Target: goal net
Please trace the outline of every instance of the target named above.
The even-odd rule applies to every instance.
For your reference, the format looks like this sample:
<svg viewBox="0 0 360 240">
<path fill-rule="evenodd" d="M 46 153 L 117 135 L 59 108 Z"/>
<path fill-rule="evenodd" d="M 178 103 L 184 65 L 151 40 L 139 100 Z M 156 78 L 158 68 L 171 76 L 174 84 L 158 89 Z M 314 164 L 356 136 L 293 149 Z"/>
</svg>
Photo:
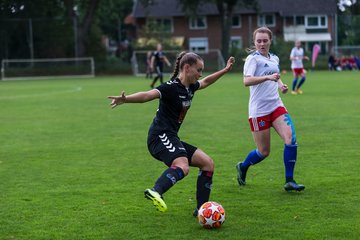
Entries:
<svg viewBox="0 0 360 240">
<path fill-rule="evenodd" d="M 208 72 L 212 72 L 217 71 L 221 69 L 225 66 L 225 61 L 224 63 L 223 57 L 219 49 L 212 49 L 205 52 L 197 52 L 198 55 L 203 58 L 205 63 L 205 67 L 204 71 Z M 147 66 L 147 55 L 149 51 L 134 51 L 131 59 L 132 65 L 132 71 L 135 76 L 143 76 L 146 74 Z M 166 51 L 163 51 L 165 55 L 173 66 L 169 67 L 164 63 L 164 74 L 170 74 L 173 72 L 173 68 L 176 61 L 177 56 L 180 51 L 174 50 L 170 50 Z"/>
<path fill-rule="evenodd" d="M 66 78 L 83 77 L 95 77 L 95 67 L 94 60 L 91 56 L 86 58 L 65 58 L 43 59 L 3 59 L 1 65 L 1 74 L 2 80 L 15 80 L 38 79 Z"/>
<path fill-rule="evenodd" d="M 334 56 L 338 58 L 343 57 L 348 57 L 355 56 L 360 57 L 360 46 L 337 46 L 332 48 L 332 52 L 334 55 Z"/>
</svg>

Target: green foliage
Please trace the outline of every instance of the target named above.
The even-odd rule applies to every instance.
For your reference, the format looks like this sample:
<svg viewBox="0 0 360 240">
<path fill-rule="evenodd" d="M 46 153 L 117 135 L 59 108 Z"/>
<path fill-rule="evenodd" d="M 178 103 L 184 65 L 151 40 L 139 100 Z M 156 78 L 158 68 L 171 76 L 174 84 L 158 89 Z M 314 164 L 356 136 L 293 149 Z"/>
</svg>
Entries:
<svg viewBox="0 0 360 240">
<path fill-rule="evenodd" d="M 133 4 L 132 0 L 102 0 L 99 7 L 98 11 L 99 25 L 101 27 L 102 33 L 108 35 L 109 37 L 118 41 L 122 41 L 126 37 L 124 29 L 124 25 L 123 23 L 126 16 L 130 14 L 132 10 Z"/>
<path fill-rule="evenodd" d="M 131 11 L 133 2 L 130 0 L 122 0 L 120 1 L 108 0 L 99 1 L 98 7 L 94 15 L 90 21 L 92 24 L 89 29 L 85 29 L 84 18 L 94 1 L 84 0 L 70 1 L 64 0 L 60 1 L 56 0 L 34 0 L 30 1 L 16 0 L 8 0 L 0 2 L 0 43 L 2 47 L 0 50 L 0 59 L 5 58 L 30 58 L 30 44 L 33 43 L 34 58 L 50 58 L 73 57 L 75 56 L 75 29 L 85 34 L 85 41 L 77 43 L 85 46 L 84 55 L 94 57 L 98 60 L 106 58 L 106 53 L 101 44 L 101 37 L 104 33 L 117 40 L 124 40 L 119 38 L 122 34 L 125 38 L 125 31 L 120 29 L 124 19 Z M 78 24 L 74 30 L 74 20 L 72 14 L 77 15 Z M 76 13 L 73 11 L 76 7 Z"/>
<path fill-rule="evenodd" d="M 98 62 L 96 65 L 96 74 L 99 75 L 109 75 L 128 74 L 132 74 L 132 70 L 131 65 L 126 59 L 120 59 L 116 57 L 108 57 L 106 60 Z"/>
<path fill-rule="evenodd" d="M 1 45 L 0 52 L 0 59 L 5 58 L 30 58 L 30 44 L 33 43 L 34 58 L 68 57 L 73 51 L 73 41 L 72 22 L 68 19 L 63 17 L 62 8 L 58 1 L 52 0 L 47 1 L 43 0 L 27 1 L 28 2 L 12 0 L 14 1 L 2 1 L 0 9 L 0 30 L 1 28 L 0 41 Z"/>
<path fill-rule="evenodd" d="M 191 168 L 189 175 L 164 195 L 169 211 L 165 213 L 156 212 L 151 203 L 143 197 L 143 190 L 151 186 L 166 167 L 149 155 L 146 145 L 147 131 L 158 106 L 158 101 L 141 104 L 126 104 L 111 110 L 106 96 L 119 94 L 121 90 L 131 93 L 148 89 L 149 80 L 130 76 L 105 77 L 93 79 L 76 79 L 0 82 L 1 145 L 0 152 L 0 239 L 170 239 L 238 239 L 358 239 L 360 211 L 358 193 L 359 130 L 355 127 L 359 121 L 358 108 L 354 107 L 360 105 L 358 72 L 327 72 L 316 71 L 308 73 L 308 78 L 303 87 L 304 95 L 282 95 L 282 99 L 291 115 L 296 128 L 299 147 L 295 176 L 297 181 L 306 184 L 305 192 L 298 193 L 288 193 L 283 190 L 284 172 L 282 160 L 283 144 L 276 132 L 272 131 L 271 154 L 264 162 L 250 168 L 246 186 L 240 188 L 236 181 L 235 164 L 246 156 L 255 147 L 247 120 L 247 104 L 250 90 L 242 85 L 241 74 L 228 74 L 213 86 L 197 93 L 180 131 L 181 139 L 200 147 L 215 160 L 215 172 L 211 200 L 220 202 L 226 210 L 226 221 L 220 230 L 203 230 L 192 215 L 195 204 L 196 169 Z M 281 79 L 290 86 L 292 79 L 292 74 L 284 74 Z"/>
<path fill-rule="evenodd" d="M 183 46 L 175 41 L 177 40 L 171 37 L 171 32 L 170 30 L 171 26 L 164 22 L 158 19 L 154 18 L 148 17 L 144 26 L 141 30 L 144 37 L 140 40 L 143 40 L 136 43 L 134 47 L 138 50 L 155 50 L 158 43 L 162 43 L 164 49 L 169 50 L 181 50 Z"/>
<path fill-rule="evenodd" d="M 339 45 L 351 45 L 356 46 L 360 45 L 360 15 L 354 15 L 342 14 L 338 16 L 339 32 Z"/>
</svg>

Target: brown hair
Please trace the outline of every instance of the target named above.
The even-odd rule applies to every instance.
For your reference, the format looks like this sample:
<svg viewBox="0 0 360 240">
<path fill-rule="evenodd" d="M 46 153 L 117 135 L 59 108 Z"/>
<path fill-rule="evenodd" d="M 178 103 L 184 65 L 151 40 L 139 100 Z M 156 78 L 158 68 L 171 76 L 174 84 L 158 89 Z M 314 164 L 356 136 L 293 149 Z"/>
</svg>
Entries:
<svg viewBox="0 0 360 240">
<path fill-rule="evenodd" d="M 203 61 L 203 59 L 198 55 L 196 53 L 183 51 L 183 52 L 180 53 L 177 58 L 176 61 L 172 77 L 171 76 L 171 80 L 173 80 L 178 76 L 179 72 L 183 68 L 185 64 L 189 64 L 190 66 L 197 63 L 198 59 L 199 61 Z"/>
<path fill-rule="evenodd" d="M 263 33 L 268 34 L 268 35 L 271 41 L 272 39 L 272 35 L 273 35 L 271 30 L 267 27 L 259 27 L 261 28 L 257 28 L 253 33 L 253 42 L 255 42 L 256 34 L 259 33 Z M 246 50 L 248 53 L 252 53 L 252 52 L 256 51 L 256 50 L 255 46 L 253 46 L 251 47 Z"/>
</svg>

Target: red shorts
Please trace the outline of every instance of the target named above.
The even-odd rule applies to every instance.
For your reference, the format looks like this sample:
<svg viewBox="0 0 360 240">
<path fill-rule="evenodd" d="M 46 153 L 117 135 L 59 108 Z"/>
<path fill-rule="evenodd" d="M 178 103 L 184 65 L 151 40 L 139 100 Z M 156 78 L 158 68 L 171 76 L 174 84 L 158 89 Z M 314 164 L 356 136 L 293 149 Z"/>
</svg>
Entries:
<svg viewBox="0 0 360 240">
<path fill-rule="evenodd" d="M 272 122 L 274 122 L 276 118 L 277 118 L 282 115 L 288 113 L 285 107 L 279 107 L 275 109 L 271 114 L 259 117 L 251 118 L 249 118 L 249 121 L 252 132 L 262 131 L 263 130 L 268 129 L 272 126 Z"/>
<path fill-rule="evenodd" d="M 297 75 L 302 75 L 304 72 L 304 68 L 293 68 L 292 70 L 294 75 L 299 76 Z"/>
</svg>

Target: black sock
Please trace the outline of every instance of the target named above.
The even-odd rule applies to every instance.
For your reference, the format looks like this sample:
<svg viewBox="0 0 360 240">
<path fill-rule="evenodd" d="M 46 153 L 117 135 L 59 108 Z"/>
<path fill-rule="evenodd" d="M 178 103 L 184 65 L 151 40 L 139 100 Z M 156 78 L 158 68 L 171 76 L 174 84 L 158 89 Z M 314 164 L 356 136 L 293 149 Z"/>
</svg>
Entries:
<svg viewBox="0 0 360 240">
<path fill-rule="evenodd" d="M 154 78 L 152 84 L 150 85 L 154 86 L 158 79 L 158 76 Z"/>
<path fill-rule="evenodd" d="M 171 188 L 172 186 L 176 184 L 176 182 L 184 178 L 184 173 L 182 169 L 178 167 L 170 167 L 162 173 L 162 174 L 157 180 L 154 187 L 155 191 L 156 191 L 161 195 Z"/>
<path fill-rule="evenodd" d="M 197 181 L 197 189 L 196 193 L 197 205 L 197 209 L 199 209 L 203 203 L 209 201 L 210 193 L 211 192 L 212 180 L 213 172 L 207 171 L 201 171 L 200 169 Z"/>
</svg>

